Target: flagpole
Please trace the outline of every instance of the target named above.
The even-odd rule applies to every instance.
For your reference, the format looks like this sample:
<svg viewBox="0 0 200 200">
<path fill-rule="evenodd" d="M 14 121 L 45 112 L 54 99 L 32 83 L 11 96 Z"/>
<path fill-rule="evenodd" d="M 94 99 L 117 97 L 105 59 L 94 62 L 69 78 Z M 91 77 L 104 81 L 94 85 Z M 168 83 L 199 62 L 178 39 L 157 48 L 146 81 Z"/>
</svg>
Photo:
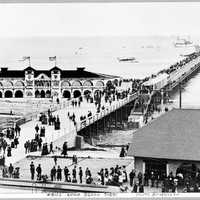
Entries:
<svg viewBox="0 0 200 200">
<path fill-rule="evenodd" d="M 57 59 L 55 55 L 55 66 L 57 66 Z"/>
<path fill-rule="evenodd" d="M 31 66 L 30 57 L 29 58 L 29 66 Z"/>
</svg>

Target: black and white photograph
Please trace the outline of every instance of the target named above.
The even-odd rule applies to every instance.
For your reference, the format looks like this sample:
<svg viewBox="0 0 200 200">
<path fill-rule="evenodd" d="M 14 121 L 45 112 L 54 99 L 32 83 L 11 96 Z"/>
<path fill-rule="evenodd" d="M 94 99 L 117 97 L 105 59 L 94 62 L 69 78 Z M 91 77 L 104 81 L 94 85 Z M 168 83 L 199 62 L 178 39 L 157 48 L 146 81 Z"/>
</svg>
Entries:
<svg viewBox="0 0 200 200">
<path fill-rule="evenodd" d="M 97 197 L 112 197 L 116 195 L 138 197 L 142 195 L 181 195 L 188 193 L 195 195 L 200 191 L 200 49 L 200 2 L 84 2 L 71 3 L 12 3 L 6 4 L 0 3 L 0 197 L 16 197 L 22 195 L 29 197 L 37 197 L 77 195 Z"/>
</svg>

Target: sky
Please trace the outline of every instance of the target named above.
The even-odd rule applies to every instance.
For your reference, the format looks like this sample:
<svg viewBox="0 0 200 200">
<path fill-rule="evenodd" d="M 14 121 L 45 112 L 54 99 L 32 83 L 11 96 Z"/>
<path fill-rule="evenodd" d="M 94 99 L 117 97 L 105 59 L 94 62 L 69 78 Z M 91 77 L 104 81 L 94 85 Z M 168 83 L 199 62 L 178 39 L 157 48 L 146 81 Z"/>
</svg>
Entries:
<svg viewBox="0 0 200 200">
<path fill-rule="evenodd" d="M 199 24 L 200 14 L 200 3 L 189 3 L 183 2 L 181 3 L 79 3 L 57 4 L 0 4 L 0 37 L 21 37 L 44 36 L 114 36 L 121 36 L 152 35 L 178 35 L 182 34 L 187 35 L 189 34 L 196 35 L 200 34 L 200 28 Z"/>
</svg>

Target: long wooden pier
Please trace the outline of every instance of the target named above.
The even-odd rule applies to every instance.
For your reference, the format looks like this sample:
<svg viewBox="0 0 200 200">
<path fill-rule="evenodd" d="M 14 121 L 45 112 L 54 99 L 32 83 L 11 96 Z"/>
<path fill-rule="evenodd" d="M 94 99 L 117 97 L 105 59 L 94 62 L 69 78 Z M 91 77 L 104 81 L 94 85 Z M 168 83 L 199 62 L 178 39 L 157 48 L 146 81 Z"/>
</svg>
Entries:
<svg viewBox="0 0 200 200">
<path fill-rule="evenodd" d="M 142 95 L 139 90 L 136 93 L 130 94 L 125 98 L 120 100 L 114 104 L 104 110 L 102 110 L 98 113 L 93 114 L 91 117 L 87 117 L 86 119 L 81 121 L 76 124 L 76 130 L 73 130 L 73 135 L 76 136 L 77 134 L 82 136 L 85 138 L 90 138 L 86 141 L 92 143 L 91 138 L 98 135 L 98 131 L 104 132 L 108 131 L 114 127 L 118 127 L 118 125 L 123 127 L 123 122 L 128 119 L 129 114 L 134 112 L 135 103 Z M 151 104 L 151 101 L 155 94 L 159 92 L 162 93 L 167 93 L 171 91 L 181 83 L 190 78 L 191 75 L 195 73 L 200 67 L 200 54 L 194 59 L 193 59 L 174 71 L 169 74 L 167 83 L 157 90 L 153 90 L 148 94 L 143 94 L 148 96 L 147 100 L 144 104 L 143 112 L 141 113 L 143 116 L 147 116 L 148 111 Z M 65 134 L 55 142 L 55 144 L 60 143 L 67 140 L 68 133 Z"/>
<path fill-rule="evenodd" d="M 22 179 L 4 178 L 0 178 L 0 187 L 12 188 L 20 189 L 25 190 L 23 189 L 32 190 L 33 194 L 35 192 L 37 192 L 37 190 L 48 192 L 60 193 L 73 192 L 78 192 L 97 193 L 106 193 L 119 192 L 119 187 L 109 186 L 98 185 L 92 184 L 79 184 L 73 183 L 57 182 L 53 182 L 49 181 L 45 182 L 39 181 L 34 181 Z"/>
<path fill-rule="evenodd" d="M 197 56 L 197 57 L 184 65 L 180 68 L 169 74 L 167 83 L 157 90 L 153 90 L 149 93 L 147 94 L 143 94 L 143 96 L 147 96 L 145 95 L 149 96 L 144 104 L 145 110 L 141 113 L 140 114 L 144 116 L 144 122 L 145 122 L 148 116 L 149 107 L 150 107 L 152 100 L 153 99 L 155 94 L 160 93 L 161 95 L 161 101 L 165 100 L 164 99 L 164 94 L 168 93 L 172 91 L 178 86 L 185 82 L 200 69 L 200 55 Z M 136 110 L 132 110 L 132 114 L 134 115 L 135 111 Z M 140 95 L 142 95 L 141 93 Z"/>
</svg>

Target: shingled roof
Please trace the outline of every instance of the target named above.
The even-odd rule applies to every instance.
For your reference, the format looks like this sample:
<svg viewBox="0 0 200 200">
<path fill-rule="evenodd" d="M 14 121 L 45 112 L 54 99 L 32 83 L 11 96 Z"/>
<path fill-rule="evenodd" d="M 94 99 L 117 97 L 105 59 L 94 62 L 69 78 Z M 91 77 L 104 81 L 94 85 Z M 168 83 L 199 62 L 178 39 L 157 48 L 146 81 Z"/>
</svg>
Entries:
<svg viewBox="0 0 200 200">
<path fill-rule="evenodd" d="M 200 109 L 174 109 L 156 119 L 151 123 L 135 132 L 133 136 L 133 139 L 128 152 L 129 156 L 149 158 L 156 158 L 181 160 L 200 161 Z"/>
<path fill-rule="evenodd" d="M 31 67 L 28 67 L 23 70 L 8 70 L 8 68 L 1 68 L 0 75 L 0 77 L 4 77 L 22 78 L 25 76 L 25 71 L 28 70 L 33 70 L 34 72 L 35 77 L 42 73 L 46 74 L 49 77 L 51 77 L 51 71 L 54 70 L 60 70 L 61 74 L 61 78 L 101 78 L 106 79 L 111 78 L 120 78 L 116 76 L 102 74 L 86 71 L 85 68 L 78 68 L 75 70 L 61 70 L 60 68 L 56 67 L 53 68 L 49 70 L 37 70 Z"/>
</svg>

